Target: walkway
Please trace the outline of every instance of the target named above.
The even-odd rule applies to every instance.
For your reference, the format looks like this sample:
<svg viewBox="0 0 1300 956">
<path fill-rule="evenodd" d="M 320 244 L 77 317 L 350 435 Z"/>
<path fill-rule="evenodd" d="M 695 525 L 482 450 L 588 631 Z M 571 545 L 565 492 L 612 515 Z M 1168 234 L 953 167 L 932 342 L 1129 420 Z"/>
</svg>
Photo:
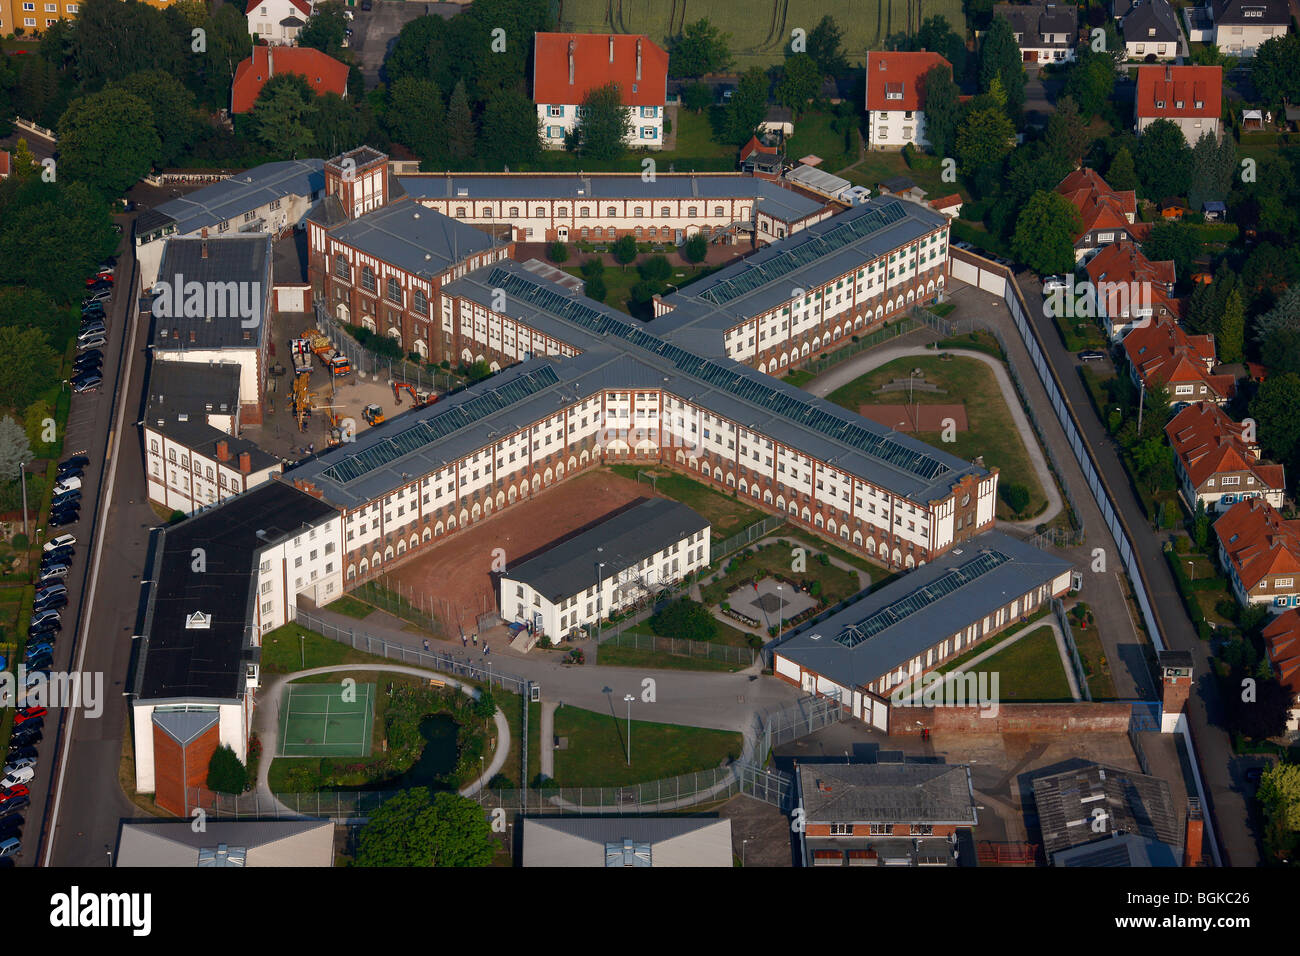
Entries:
<svg viewBox="0 0 1300 956">
<path fill-rule="evenodd" d="M 947 348 L 944 352 L 980 361 L 991 369 L 1029 455 L 1035 473 L 1048 501 L 1046 510 L 1033 518 L 1022 521 L 1007 521 L 999 523 L 1030 530 L 1040 524 L 1049 522 L 1061 512 L 1064 506 L 1056 482 L 1038 442 L 1037 436 L 1022 407 L 1019 396 L 1003 363 L 992 356 L 980 351 Z M 824 398 L 835 390 L 896 359 L 908 357 L 933 357 L 939 352 L 926 346 L 896 342 L 889 345 L 861 352 L 812 380 L 804 388 L 812 394 Z"/>
</svg>

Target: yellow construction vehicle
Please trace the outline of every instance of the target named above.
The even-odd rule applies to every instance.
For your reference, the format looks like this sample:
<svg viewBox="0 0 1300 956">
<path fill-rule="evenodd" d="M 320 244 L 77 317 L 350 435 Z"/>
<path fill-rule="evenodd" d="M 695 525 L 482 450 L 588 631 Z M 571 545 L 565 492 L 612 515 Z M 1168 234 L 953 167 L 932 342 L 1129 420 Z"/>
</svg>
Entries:
<svg viewBox="0 0 1300 956">
<path fill-rule="evenodd" d="M 382 423 L 385 419 L 382 409 L 378 404 L 373 403 L 366 406 L 363 412 L 363 417 L 367 424 L 373 426 Z"/>
</svg>

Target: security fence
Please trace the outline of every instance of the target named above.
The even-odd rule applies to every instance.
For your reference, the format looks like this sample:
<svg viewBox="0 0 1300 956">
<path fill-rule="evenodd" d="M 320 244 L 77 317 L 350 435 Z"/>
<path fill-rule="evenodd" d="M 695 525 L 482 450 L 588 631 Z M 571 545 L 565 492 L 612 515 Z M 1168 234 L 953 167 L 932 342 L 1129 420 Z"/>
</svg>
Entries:
<svg viewBox="0 0 1300 956">
<path fill-rule="evenodd" d="M 1062 602 L 1057 598 L 1053 598 L 1051 605 L 1062 633 L 1063 639 L 1070 654 L 1078 685 L 1081 693 L 1087 701 L 1092 702 L 1092 697 L 1086 672 L 1076 646 L 1069 619 Z"/>
<path fill-rule="evenodd" d="M 317 328 L 330 339 L 335 349 L 348 358 L 355 373 L 388 383 L 395 382 L 411 383 L 419 391 L 430 391 L 440 394 L 451 391 L 464 384 L 463 379 L 447 371 L 432 369 L 427 365 L 381 355 L 368 349 L 353 337 L 347 327 L 332 316 L 321 302 L 315 301 L 314 306 Z"/>
<path fill-rule="evenodd" d="M 375 579 L 364 581 L 351 591 L 348 595 L 436 634 L 442 634 L 443 630 L 435 613 L 434 596 L 414 588 L 404 589 L 400 582 L 389 582 L 386 574 L 382 583 Z"/>
<path fill-rule="evenodd" d="M 742 548 L 772 533 L 784 525 L 786 521 L 785 516 L 780 514 L 772 514 L 750 525 L 711 548 L 711 559 L 716 560 Z"/>
<path fill-rule="evenodd" d="M 747 647 L 714 644 L 710 642 L 658 636 L 649 634 L 627 632 L 617 633 L 612 632 L 602 635 L 601 647 L 625 647 L 689 658 L 715 661 L 748 667 L 761 657 L 759 653 Z"/>
</svg>

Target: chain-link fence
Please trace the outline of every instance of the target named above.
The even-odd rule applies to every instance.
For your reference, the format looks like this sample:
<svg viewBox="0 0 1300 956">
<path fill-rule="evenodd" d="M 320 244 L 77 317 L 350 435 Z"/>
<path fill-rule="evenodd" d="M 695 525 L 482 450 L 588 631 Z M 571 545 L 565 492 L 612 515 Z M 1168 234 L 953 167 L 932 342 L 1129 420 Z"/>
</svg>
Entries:
<svg viewBox="0 0 1300 956">
<path fill-rule="evenodd" d="M 727 538 L 711 549 L 711 558 L 715 560 L 740 549 L 774 532 L 785 524 L 786 520 L 784 515 L 775 514 L 767 516 L 743 529 L 738 533 Z"/>
<path fill-rule="evenodd" d="M 364 581 L 350 592 L 351 596 L 435 634 L 443 634 L 442 626 L 435 614 L 432 596 L 415 588 L 405 588 L 398 582 L 389 583 L 386 575 L 382 584 L 377 580 Z"/>
<path fill-rule="evenodd" d="M 1059 598 L 1053 598 L 1051 605 L 1062 633 L 1064 641 L 1069 652 L 1080 691 L 1086 700 L 1092 702 L 1092 697 L 1087 675 L 1075 642 L 1070 621 L 1063 604 Z"/>
<path fill-rule="evenodd" d="M 891 324 L 859 338 L 858 340 L 812 360 L 801 366 L 792 366 L 792 368 L 799 368 L 815 376 L 819 375 L 836 365 L 861 352 L 898 337 L 917 328 L 917 324 L 909 317 L 901 317 Z"/>
<path fill-rule="evenodd" d="M 320 301 L 313 303 L 318 330 L 328 337 L 336 350 L 348 358 L 355 374 L 387 383 L 402 382 L 411 384 L 419 391 L 430 391 L 441 394 L 454 390 L 464 384 L 463 379 L 447 371 L 431 368 L 424 364 L 410 362 L 404 359 L 382 356 L 368 349 L 353 337 L 347 327 L 332 317 Z"/>
<path fill-rule="evenodd" d="M 622 632 L 602 635 L 601 647 L 625 647 L 683 657 L 716 661 L 747 667 L 753 664 L 761 656 L 749 647 L 719 645 L 707 642 L 637 633 Z"/>
</svg>

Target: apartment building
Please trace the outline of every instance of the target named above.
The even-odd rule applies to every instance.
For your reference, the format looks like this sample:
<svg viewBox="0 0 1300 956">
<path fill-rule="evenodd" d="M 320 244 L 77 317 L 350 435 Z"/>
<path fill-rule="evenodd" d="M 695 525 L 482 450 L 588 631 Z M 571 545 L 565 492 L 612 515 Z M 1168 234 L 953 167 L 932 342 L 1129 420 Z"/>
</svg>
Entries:
<svg viewBox="0 0 1300 956">
<path fill-rule="evenodd" d="M 951 72 L 951 64 L 939 54 L 927 52 L 868 51 L 866 57 L 866 81 L 865 108 L 867 112 L 868 142 L 871 150 L 900 149 L 909 144 L 921 150 L 929 145 L 925 132 L 924 95 L 924 76 L 934 66 L 944 66 Z"/>
<path fill-rule="evenodd" d="M 1300 606 L 1300 520 L 1284 520 L 1275 507 L 1261 498 L 1253 498 L 1233 504 L 1213 525 L 1219 544 L 1220 563 L 1227 571 L 1236 598 L 1244 607 L 1252 604 L 1265 606 L 1275 615 L 1291 607 Z"/>
<path fill-rule="evenodd" d="M 1276 507 L 1282 507 L 1285 496 L 1284 466 L 1261 462 L 1259 446 L 1244 425 L 1233 421 L 1216 404 L 1196 402 L 1186 406 L 1170 420 L 1165 429 L 1175 456 L 1175 468 L 1182 497 L 1192 511 L 1203 505 L 1209 513 L 1223 512 L 1238 502 L 1259 498 Z"/>
<path fill-rule="evenodd" d="M 1178 66 L 1167 64 L 1138 66 L 1135 102 L 1136 130 L 1139 136 L 1154 122 L 1160 119 L 1168 120 L 1178 126 L 1190 147 L 1204 135 L 1208 134 L 1218 141 L 1221 137 L 1220 117 L 1222 106 L 1222 68 L 1218 66 Z"/>
</svg>

